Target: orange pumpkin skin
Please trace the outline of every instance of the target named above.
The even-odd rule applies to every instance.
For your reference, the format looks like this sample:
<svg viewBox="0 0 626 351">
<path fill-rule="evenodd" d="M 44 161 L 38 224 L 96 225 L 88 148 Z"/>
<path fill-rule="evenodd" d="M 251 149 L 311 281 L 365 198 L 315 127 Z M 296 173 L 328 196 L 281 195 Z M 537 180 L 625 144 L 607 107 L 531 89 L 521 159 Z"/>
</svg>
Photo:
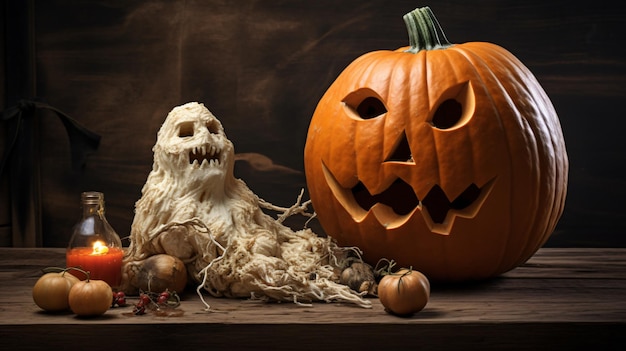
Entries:
<svg viewBox="0 0 626 351">
<path fill-rule="evenodd" d="M 60 272 L 52 272 L 46 273 L 37 280 L 32 290 L 33 301 L 41 308 L 46 311 L 57 312 L 69 309 L 68 295 L 73 285 L 80 281 L 78 278 L 66 271 Z"/>
<path fill-rule="evenodd" d="M 113 300 L 113 293 L 109 284 L 102 280 L 88 280 L 81 281 L 75 284 L 70 291 L 68 296 L 69 306 L 72 311 L 79 316 L 98 316 L 104 314 L 109 308 Z"/>
<path fill-rule="evenodd" d="M 427 277 L 420 272 L 410 269 L 403 268 L 394 273 L 383 276 L 379 283 L 378 290 L 378 296 L 381 303 L 389 313 L 400 315 L 408 315 L 419 312 L 427 305 L 430 295 L 430 283 Z"/>
<path fill-rule="evenodd" d="M 522 264 L 542 246 L 552 233 L 563 210 L 567 187 L 568 160 L 560 124 L 552 103 L 532 73 L 508 51 L 494 44 L 478 41 L 414 53 L 405 52 L 406 48 L 368 53 L 356 59 L 341 73 L 320 100 L 311 120 L 304 152 L 304 163 L 308 189 L 316 214 L 325 232 L 342 245 L 357 246 L 363 250 L 365 260 L 374 266 L 380 258 L 394 259 L 401 266 L 410 266 L 436 281 L 458 281 L 482 279 L 498 275 Z M 449 123 L 443 118 L 447 113 L 457 116 Z M 447 202 L 453 202 L 456 209 L 446 209 Z M 374 104 L 375 99 L 383 103 L 384 108 Z"/>
</svg>

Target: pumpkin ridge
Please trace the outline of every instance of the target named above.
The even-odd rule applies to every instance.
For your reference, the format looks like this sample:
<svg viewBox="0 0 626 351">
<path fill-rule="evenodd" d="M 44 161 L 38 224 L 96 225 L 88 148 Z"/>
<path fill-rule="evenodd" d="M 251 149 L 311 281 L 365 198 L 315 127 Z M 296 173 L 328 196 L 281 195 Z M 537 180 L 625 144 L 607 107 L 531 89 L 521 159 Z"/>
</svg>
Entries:
<svg viewBox="0 0 626 351">
<path fill-rule="evenodd" d="M 543 233 L 545 235 L 536 237 L 530 246 L 525 247 L 526 252 L 534 252 L 542 246 L 555 228 L 563 206 L 567 187 L 563 187 L 563 193 L 555 193 L 554 188 L 558 188 L 558 179 L 561 174 L 567 174 L 567 159 L 558 156 L 565 154 L 565 148 L 562 136 L 558 138 L 553 137 L 551 133 L 557 133 L 561 131 L 561 127 L 558 118 L 548 118 L 557 114 L 552 104 L 544 91 L 536 88 L 540 86 L 534 75 L 516 58 L 506 51 L 503 55 L 519 77 L 518 81 L 535 82 L 521 87 L 531 101 L 530 106 L 536 109 L 535 118 L 530 119 L 524 116 L 529 128 L 524 130 L 529 130 L 535 139 L 545 140 L 543 143 L 536 143 L 535 157 L 540 163 L 536 165 L 539 188 L 538 202 L 542 201 L 546 195 L 551 197 L 549 207 L 552 211 L 547 215 L 547 220 L 543 220 L 543 226 L 534 229 Z M 547 180 L 545 174 L 555 174 Z M 547 167 L 552 170 L 546 172 Z M 541 205 L 537 204 L 536 209 Z"/>
<path fill-rule="evenodd" d="M 557 143 L 557 138 L 552 137 L 552 133 L 561 130 L 560 125 L 556 128 L 552 128 L 550 121 L 546 116 L 557 114 L 553 106 L 541 90 L 537 90 L 533 93 L 527 92 L 533 107 L 537 108 L 536 118 L 531 119 L 525 119 L 529 126 L 529 130 L 536 139 L 544 140 L 544 143 L 536 143 L 537 147 L 535 156 L 538 161 L 536 172 L 539 191 L 534 208 L 536 213 L 538 208 L 544 207 L 543 203 L 549 203 L 549 208 L 553 210 L 545 215 L 546 219 L 533 225 L 534 230 L 544 235 L 535 237 L 524 248 L 527 259 L 545 243 L 555 228 L 559 215 L 562 211 L 562 205 L 564 201 L 564 196 L 552 190 L 559 188 L 557 184 L 561 171 L 556 160 L 563 152 L 557 152 L 562 148 Z M 535 79 L 531 72 L 523 72 Z M 516 63 L 514 58 L 509 58 L 512 63 Z M 545 174 L 552 174 L 554 177 L 546 177 Z M 521 77 L 525 80 L 530 80 L 530 77 Z M 554 118 L 553 122 L 558 123 L 558 119 Z"/>
<path fill-rule="evenodd" d="M 529 180 L 538 190 L 530 200 L 533 204 L 528 204 L 531 212 L 530 217 L 536 220 L 526 222 L 527 230 L 545 234 L 532 237 L 526 236 L 524 244 L 520 246 L 521 255 L 516 265 L 525 262 L 543 243 L 553 230 L 541 224 L 548 224 L 538 212 L 539 208 L 545 207 L 540 204 L 544 201 L 542 197 L 546 194 L 554 196 L 553 192 L 546 191 L 546 178 L 541 176 L 545 173 L 546 163 L 544 154 L 554 154 L 553 142 L 544 120 L 546 113 L 556 115 L 555 111 L 545 111 L 539 108 L 535 96 L 542 93 L 540 89 L 535 89 L 538 83 L 532 74 L 516 59 L 503 49 L 495 59 L 492 51 L 484 53 L 491 59 L 505 62 L 509 80 L 527 82 L 522 86 L 501 83 L 502 89 L 508 96 L 523 96 L 525 100 L 530 100 L 529 107 L 535 109 L 531 112 L 525 111 L 524 105 L 519 106 L 517 101 L 511 103 L 519 113 L 520 122 L 524 127 L 519 129 L 524 131 L 524 137 L 533 141 L 526 144 L 532 147 L 527 150 L 532 161 L 529 173 Z M 546 140 L 547 138 L 549 142 L 540 143 L 536 140 Z M 548 136 L 541 137 L 544 132 Z M 555 163 L 551 161 L 548 166 Z M 547 149 L 542 151 L 541 147 Z"/>
<path fill-rule="evenodd" d="M 534 232 L 539 233 L 535 236 L 521 235 L 508 235 L 506 247 L 512 245 L 518 248 L 518 256 L 515 262 L 504 262 L 507 257 L 502 257 L 499 267 L 517 266 L 525 262 L 548 239 L 554 228 L 547 225 L 540 226 L 542 223 L 547 224 L 545 219 L 547 215 L 539 213 L 540 208 L 544 208 L 541 197 L 552 193 L 545 190 L 545 179 L 541 179 L 545 171 L 545 156 L 537 148 L 539 144 L 548 147 L 545 143 L 538 143 L 537 139 L 546 139 L 539 136 L 543 127 L 536 125 L 550 113 L 543 111 L 534 111 L 529 113 L 519 101 L 515 100 L 512 96 L 522 96 L 533 109 L 537 106 L 535 100 L 537 94 L 541 94 L 542 89 L 535 89 L 540 85 L 529 71 L 505 49 L 493 44 L 483 43 L 489 46 L 490 50 L 477 45 L 481 43 L 469 43 L 467 52 L 478 59 L 486 67 L 491 67 L 490 62 L 498 62 L 500 69 L 506 72 L 507 82 L 502 82 L 493 70 L 486 69 L 496 82 L 502 96 L 508 99 L 507 105 L 515 112 L 514 122 L 519 126 L 516 130 L 523 131 L 522 137 L 527 140 L 524 144 L 531 148 L 524 149 L 530 165 L 525 181 L 532 185 L 538 191 L 521 195 L 518 195 L 534 203 L 526 205 L 529 220 L 521 222 L 509 223 L 512 231 L 520 233 Z M 511 166 L 511 185 L 520 183 L 520 180 L 513 179 L 521 173 Z M 508 148 L 511 161 L 515 157 L 520 158 L 519 154 Z M 561 154 L 554 151 L 552 138 L 548 138 L 552 150 L 546 153 Z M 510 83 L 511 80 L 517 82 L 524 82 L 523 86 L 513 91 L 518 85 Z M 506 136 L 508 147 L 512 143 L 511 136 Z M 510 127 L 503 126 L 503 130 L 506 134 Z M 513 239 L 522 238 L 523 242 L 517 242 Z M 515 189 L 511 188 L 510 193 L 516 194 Z M 521 211 L 517 208 L 511 208 L 511 211 Z M 499 118 L 500 124 L 504 123 L 503 118 Z M 535 195 L 529 200 L 528 195 Z M 512 213 L 510 219 L 516 218 Z M 520 202 L 514 200 L 515 204 Z M 557 225 L 555 220 L 553 226 Z M 552 112 L 555 116 L 557 112 Z"/>
</svg>

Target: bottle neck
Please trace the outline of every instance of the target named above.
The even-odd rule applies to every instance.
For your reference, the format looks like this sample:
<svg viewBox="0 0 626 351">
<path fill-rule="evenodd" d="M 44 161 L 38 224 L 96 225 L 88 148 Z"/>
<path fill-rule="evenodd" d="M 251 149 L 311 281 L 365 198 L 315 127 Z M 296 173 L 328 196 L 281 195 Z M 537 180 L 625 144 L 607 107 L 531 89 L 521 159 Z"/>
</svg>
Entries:
<svg viewBox="0 0 626 351">
<path fill-rule="evenodd" d="M 84 203 L 82 207 L 83 207 L 83 217 L 98 216 L 103 216 L 104 214 L 104 209 L 100 204 Z"/>
<path fill-rule="evenodd" d="M 93 216 L 97 215 L 104 218 L 104 197 L 102 193 L 98 192 L 86 192 L 82 194 L 83 217 Z"/>
</svg>

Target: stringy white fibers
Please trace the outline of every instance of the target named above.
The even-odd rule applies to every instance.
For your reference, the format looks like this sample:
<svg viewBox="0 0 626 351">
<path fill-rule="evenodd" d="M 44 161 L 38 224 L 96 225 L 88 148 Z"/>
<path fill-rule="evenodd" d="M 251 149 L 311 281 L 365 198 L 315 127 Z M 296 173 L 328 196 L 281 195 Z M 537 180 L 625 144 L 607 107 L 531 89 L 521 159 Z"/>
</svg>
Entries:
<svg viewBox="0 0 626 351">
<path fill-rule="evenodd" d="M 125 260 L 128 268 L 152 255 L 163 253 L 175 256 L 185 263 L 189 275 L 198 285 L 196 290 L 208 310 L 210 306 L 203 297 L 203 291 L 216 297 L 249 298 L 288 301 L 303 304 L 318 301 L 351 303 L 364 307 L 371 307 L 371 303 L 364 296 L 339 282 L 341 272 L 349 263 L 346 257 L 360 255 L 358 248 L 341 248 L 330 238 L 320 237 L 309 229 L 293 230 L 281 223 L 288 217 L 297 214 L 313 218 L 315 214 L 306 212 L 310 201 L 302 202 L 303 190 L 293 206 L 286 208 L 276 206 L 257 197 L 243 181 L 234 177 L 234 148 L 231 141 L 227 139 L 221 124 L 202 104 L 188 103 L 172 110 L 160 130 L 154 148 L 154 165 L 142 190 L 142 197 L 135 205 L 135 215 L 131 228 L 130 243 Z M 181 138 L 180 125 L 199 127 L 189 137 Z M 276 220 L 264 212 L 261 208 L 279 212 L 280 216 Z M 202 157 L 202 167 L 194 167 L 193 162 L 199 162 Z M 212 133 L 207 132 L 206 125 L 212 125 Z"/>
</svg>

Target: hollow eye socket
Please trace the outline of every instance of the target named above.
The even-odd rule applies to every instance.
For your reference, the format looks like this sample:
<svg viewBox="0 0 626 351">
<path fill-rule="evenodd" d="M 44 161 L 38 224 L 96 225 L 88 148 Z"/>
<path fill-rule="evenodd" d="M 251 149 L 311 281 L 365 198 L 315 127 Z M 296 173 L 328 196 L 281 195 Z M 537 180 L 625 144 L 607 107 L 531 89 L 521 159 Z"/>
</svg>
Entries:
<svg viewBox="0 0 626 351">
<path fill-rule="evenodd" d="M 192 122 L 184 122 L 179 125 L 179 130 L 178 135 L 180 138 L 184 138 L 191 137 L 194 135 L 194 123 Z"/>
<path fill-rule="evenodd" d="M 356 111 L 359 116 L 363 119 L 369 119 L 377 117 L 387 112 L 387 111 L 382 101 L 375 97 L 368 97 L 356 106 Z"/>
<path fill-rule="evenodd" d="M 220 131 L 220 127 L 218 123 L 214 121 L 208 121 L 206 125 L 207 130 L 212 134 L 218 134 Z"/>
<path fill-rule="evenodd" d="M 439 129 L 448 129 L 453 127 L 461 120 L 463 113 L 462 104 L 454 99 L 447 99 L 440 104 L 433 115 L 431 123 L 435 127 Z"/>
<path fill-rule="evenodd" d="M 348 113 L 352 118 L 364 120 L 371 119 L 383 115 L 387 112 L 387 109 L 381 98 L 372 90 L 367 88 L 363 88 L 349 94 L 343 101 L 345 107 Z"/>
<path fill-rule="evenodd" d="M 434 127 L 441 130 L 445 130 L 461 126 L 468 122 L 474 113 L 475 107 L 475 96 L 473 92 L 472 84 L 468 81 L 459 84 L 450 88 L 441 96 L 440 101 L 432 113 L 430 120 L 430 124 Z"/>
<path fill-rule="evenodd" d="M 195 133 L 194 122 L 190 121 L 181 123 L 178 127 L 178 137 L 183 138 L 193 137 Z M 221 130 L 219 123 L 213 121 L 209 121 L 205 125 L 210 134 L 219 134 Z"/>
</svg>

